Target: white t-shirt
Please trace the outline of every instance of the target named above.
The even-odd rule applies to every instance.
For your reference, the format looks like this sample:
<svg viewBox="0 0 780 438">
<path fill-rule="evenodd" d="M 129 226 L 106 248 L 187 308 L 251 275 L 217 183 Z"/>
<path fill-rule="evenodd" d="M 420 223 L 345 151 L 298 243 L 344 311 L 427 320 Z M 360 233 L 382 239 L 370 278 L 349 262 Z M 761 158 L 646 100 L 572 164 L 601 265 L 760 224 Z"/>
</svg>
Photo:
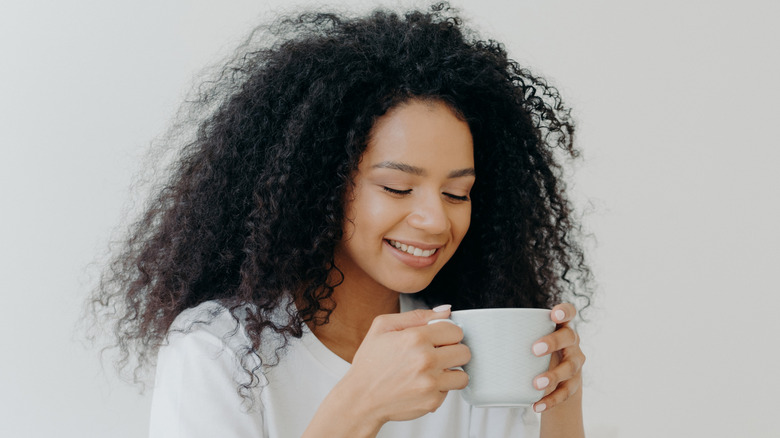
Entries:
<svg viewBox="0 0 780 438">
<path fill-rule="evenodd" d="M 246 335 L 226 309 L 215 302 L 207 302 L 181 313 L 173 325 L 168 344 L 161 347 L 158 357 L 150 424 L 150 438 L 281 438 L 300 437 L 323 399 L 345 374 L 350 365 L 326 347 L 306 328 L 302 339 L 291 338 L 277 365 L 256 373 L 262 384 L 252 389 L 255 401 L 250 407 L 237 391 L 237 382 L 246 382 L 248 378 L 239 361 L 250 344 Z M 539 437 L 539 416 L 526 408 L 474 408 L 463 400 L 459 391 L 450 391 L 442 405 L 436 411 L 411 421 L 386 423 L 378 433 L 379 438 L 405 438 L 424 437 L 471 438 Z M 401 312 L 421 307 L 421 302 L 401 294 Z"/>
</svg>

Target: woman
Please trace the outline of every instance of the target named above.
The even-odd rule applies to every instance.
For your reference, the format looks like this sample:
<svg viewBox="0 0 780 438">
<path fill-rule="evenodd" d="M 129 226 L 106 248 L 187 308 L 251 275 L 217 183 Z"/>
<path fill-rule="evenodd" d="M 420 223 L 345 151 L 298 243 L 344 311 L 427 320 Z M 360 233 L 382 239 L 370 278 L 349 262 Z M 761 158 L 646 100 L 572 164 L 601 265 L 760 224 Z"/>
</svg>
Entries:
<svg viewBox="0 0 780 438">
<path fill-rule="evenodd" d="M 356 19 L 327 14 L 306 14 L 280 22 L 269 31 L 277 37 L 272 45 L 254 48 L 250 40 L 196 105 L 213 111 L 200 125 L 195 139 L 184 148 L 169 182 L 152 202 L 108 272 L 94 301 L 99 312 L 116 320 L 118 344 L 125 357 L 136 356 L 142 368 L 158 352 L 150 436 L 290 437 L 531 436 L 539 428 L 534 413 L 522 408 L 471 408 L 455 390 L 464 388 L 469 378 L 456 368 L 470 360 L 458 326 L 426 323 L 448 317 L 451 308 L 504 307 L 552 307 L 557 330 L 534 345 L 535 354 L 552 354 L 551 368 L 533 382 L 547 394 L 532 408 L 541 415 L 541 436 L 581 436 L 581 367 L 585 360 L 570 324 L 576 313 L 575 305 L 560 302 L 564 296 L 587 299 L 589 276 L 562 183 L 556 150 L 576 157 L 572 142 L 573 125 L 555 90 L 508 59 L 500 44 L 472 39 L 444 5 L 435 5 L 429 13 L 414 11 L 403 16 L 381 11 Z"/>
</svg>

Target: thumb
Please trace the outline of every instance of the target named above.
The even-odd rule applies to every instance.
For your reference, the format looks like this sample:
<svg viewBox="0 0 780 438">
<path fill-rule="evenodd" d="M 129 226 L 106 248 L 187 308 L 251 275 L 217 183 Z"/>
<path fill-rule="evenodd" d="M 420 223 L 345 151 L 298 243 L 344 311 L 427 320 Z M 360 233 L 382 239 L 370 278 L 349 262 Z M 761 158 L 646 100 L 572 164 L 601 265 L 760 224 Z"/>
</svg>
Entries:
<svg viewBox="0 0 780 438">
<path fill-rule="evenodd" d="M 449 318 L 451 305 L 441 305 L 431 310 L 423 309 L 419 309 L 402 313 L 381 315 L 375 318 L 370 331 L 381 332 L 400 331 L 412 327 L 427 325 L 429 321 L 437 319 L 444 319 Z"/>
</svg>

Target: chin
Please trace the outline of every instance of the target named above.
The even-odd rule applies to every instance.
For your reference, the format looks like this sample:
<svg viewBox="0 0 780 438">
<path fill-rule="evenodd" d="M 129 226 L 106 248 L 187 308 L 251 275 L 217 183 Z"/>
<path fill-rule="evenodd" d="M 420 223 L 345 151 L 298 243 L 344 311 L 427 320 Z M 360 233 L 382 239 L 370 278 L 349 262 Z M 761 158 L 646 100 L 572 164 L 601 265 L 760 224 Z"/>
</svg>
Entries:
<svg viewBox="0 0 780 438">
<path fill-rule="evenodd" d="M 422 282 L 418 281 L 401 284 L 396 284 L 390 288 L 396 292 L 406 294 L 412 294 L 417 293 L 421 291 L 427 287 L 432 281 L 432 279 L 427 281 Z"/>
</svg>

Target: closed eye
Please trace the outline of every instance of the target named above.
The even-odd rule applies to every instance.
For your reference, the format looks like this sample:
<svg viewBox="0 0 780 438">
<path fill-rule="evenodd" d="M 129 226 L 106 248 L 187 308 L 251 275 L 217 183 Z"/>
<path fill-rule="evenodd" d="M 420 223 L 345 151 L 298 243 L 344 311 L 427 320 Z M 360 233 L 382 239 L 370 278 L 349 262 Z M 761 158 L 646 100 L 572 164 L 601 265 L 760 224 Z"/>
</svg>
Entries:
<svg viewBox="0 0 780 438">
<path fill-rule="evenodd" d="M 444 193 L 444 195 L 453 200 L 459 201 L 462 202 L 469 201 L 469 197 L 467 196 L 460 196 L 449 193 Z"/>
<path fill-rule="evenodd" d="M 384 186 L 381 188 L 387 192 L 396 195 L 405 195 L 411 193 L 412 191 L 411 189 L 403 190 L 399 190 L 393 189 L 389 187 Z"/>
</svg>

